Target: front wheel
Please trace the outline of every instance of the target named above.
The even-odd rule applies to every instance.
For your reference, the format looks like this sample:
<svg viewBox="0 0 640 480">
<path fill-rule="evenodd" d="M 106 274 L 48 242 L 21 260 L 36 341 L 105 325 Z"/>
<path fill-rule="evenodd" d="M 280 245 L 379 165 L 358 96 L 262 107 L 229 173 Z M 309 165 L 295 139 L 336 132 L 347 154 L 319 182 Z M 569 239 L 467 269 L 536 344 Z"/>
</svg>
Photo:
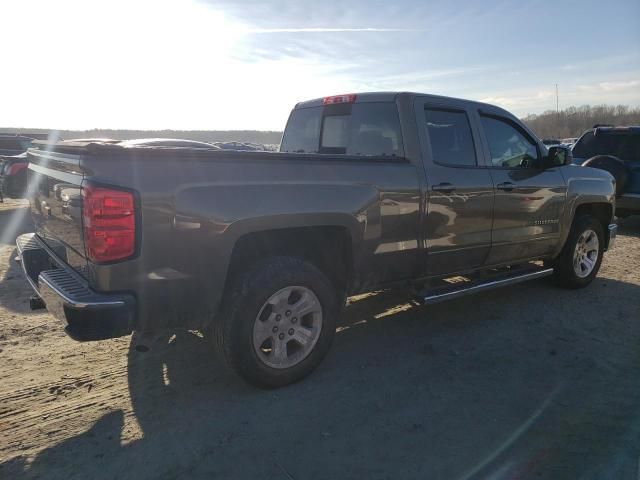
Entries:
<svg viewBox="0 0 640 480">
<path fill-rule="evenodd" d="M 590 284 L 597 275 L 603 258 L 604 246 L 604 237 L 602 224 L 595 218 L 587 214 L 575 219 L 565 245 L 560 255 L 554 263 L 554 274 L 560 285 L 569 288 L 581 288 Z"/>
<path fill-rule="evenodd" d="M 313 265 L 297 258 L 285 257 L 274 257 L 239 275 L 231 285 L 221 316 L 213 323 L 218 346 L 230 367 L 251 384 L 272 389 L 298 381 L 313 371 L 328 352 L 335 332 L 335 324 L 339 311 L 337 297 L 331 283 L 325 275 Z"/>
</svg>

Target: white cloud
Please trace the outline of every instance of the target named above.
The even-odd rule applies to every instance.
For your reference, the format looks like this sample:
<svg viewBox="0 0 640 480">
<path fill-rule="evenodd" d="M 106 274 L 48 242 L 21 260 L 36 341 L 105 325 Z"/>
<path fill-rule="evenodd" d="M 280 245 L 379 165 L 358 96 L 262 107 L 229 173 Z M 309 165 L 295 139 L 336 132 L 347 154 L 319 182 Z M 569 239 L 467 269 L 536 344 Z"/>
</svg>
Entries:
<svg viewBox="0 0 640 480">
<path fill-rule="evenodd" d="M 626 81 L 607 81 L 584 85 L 579 85 L 577 88 L 581 91 L 591 93 L 603 92 L 616 93 L 636 92 L 640 91 L 640 80 L 630 80 Z"/>
<path fill-rule="evenodd" d="M 482 97 L 479 101 L 500 106 L 506 109 L 513 109 L 517 111 L 529 108 L 534 108 L 538 109 L 544 105 L 548 105 L 549 101 L 555 98 L 555 92 L 552 90 L 532 91 L 528 91 L 504 92 L 509 94 L 507 95 Z"/>
<path fill-rule="evenodd" d="M 314 27 L 307 27 L 305 28 L 277 28 L 251 29 L 247 30 L 247 33 L 258 34 L 289 33 L 341 33 L 348 32 L 346 33 L 357 32 L 417 32 L 423 30 L 411 29 L 383 28 L 336 28 Z"/>
</svg>

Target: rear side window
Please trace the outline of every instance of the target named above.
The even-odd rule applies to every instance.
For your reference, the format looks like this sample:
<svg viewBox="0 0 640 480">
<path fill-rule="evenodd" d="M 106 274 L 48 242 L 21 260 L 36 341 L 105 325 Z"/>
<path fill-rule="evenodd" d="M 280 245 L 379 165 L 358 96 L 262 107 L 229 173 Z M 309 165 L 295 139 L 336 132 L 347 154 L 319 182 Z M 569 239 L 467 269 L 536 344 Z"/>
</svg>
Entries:
<svg viewBox="0 0 640 480">
<path fill-rule="evenodd" d="M 289 120 L 281 146 L 281 151 L 286 152 L 309 153 L 342 154 L 361 156 L 404 156 L 402 139 L 396 103 L 386 102 L 380 103 L 340 104 L 294 110 Z"/>
<path fill-rule="evenodd" d="M 475 150 L 469 121 L 465 112 L 460 111 L 426 108 L 425 113 L 426 125 L 434 161 L 440 164 L 456 166 L 473 166 L 477 165 Z"/>
<path fill-rule="evenodd" d="M 572 151 L 574 157 L 587 159 L 597 155 L 613 155 L 623 160 L 636 161 L 640 161 L 640 134 L 628 133 L 606 133 L 601 131 L 596 134 L 591 131 L 584 134 L 578 142 L 574 146 Z"/>
</svg>

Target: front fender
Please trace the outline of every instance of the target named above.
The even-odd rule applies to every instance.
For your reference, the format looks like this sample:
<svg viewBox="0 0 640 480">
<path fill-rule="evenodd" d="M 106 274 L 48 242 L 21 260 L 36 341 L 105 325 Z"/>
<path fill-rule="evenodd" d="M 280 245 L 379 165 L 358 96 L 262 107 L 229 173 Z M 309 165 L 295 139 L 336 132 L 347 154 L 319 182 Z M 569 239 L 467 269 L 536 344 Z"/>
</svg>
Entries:
<svg viewBox="0 0 640 480">
<path fill-rule="evenodd" d="M 565 178 L 567 185 L 567 191 L 566 204 L 561 221 L 561 236 L 559 244 L 555 254 L 559 254 L 566 241 L 571 229 L 572 223 L 577 211 L 580 206 L 588 204 L 607 204 L 612 206 L 612 218 L 614 213 L 615 199 L 615 180 L 613 176 L 606 171 L 573 165 L 569 165 L 561 168 L 561 172 Z"/>
</svg>

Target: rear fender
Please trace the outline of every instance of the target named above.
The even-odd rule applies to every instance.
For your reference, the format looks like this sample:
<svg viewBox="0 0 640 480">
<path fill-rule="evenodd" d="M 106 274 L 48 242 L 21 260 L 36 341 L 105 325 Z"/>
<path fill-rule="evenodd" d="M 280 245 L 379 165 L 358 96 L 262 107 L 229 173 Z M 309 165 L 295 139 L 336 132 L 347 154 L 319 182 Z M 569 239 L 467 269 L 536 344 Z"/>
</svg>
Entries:
<svg viewBox="0 0 640 480">
<path fill-rule="evenodd" d="M 197 256 L 208 264 L 212 284 L 208 296 L 210 309 L 217 310 L 220 302 L 233 249 L 237 241 L 247 234 L 282 229 L 326 226 L 343 227 L 348 231 L 351 239 L 354 264 L 358 263 L 357 253 L 363 250 L 360 245 L 367 240 L 367 232 L 375 236 L 370 240 L 378 242 L 379 238 L 367 227 L 369 223 L 376 224 L 379 220 L 379 195 L 376 189 L 368 185 L 304 184 L 243 184 L 235 185 L 192 186 L 176 193 L 174 227 L 177 232 L 184 230 L 183 234 L 200 239 L 188 243 L 201 251 L 188 253 Z"/>
</svg>

